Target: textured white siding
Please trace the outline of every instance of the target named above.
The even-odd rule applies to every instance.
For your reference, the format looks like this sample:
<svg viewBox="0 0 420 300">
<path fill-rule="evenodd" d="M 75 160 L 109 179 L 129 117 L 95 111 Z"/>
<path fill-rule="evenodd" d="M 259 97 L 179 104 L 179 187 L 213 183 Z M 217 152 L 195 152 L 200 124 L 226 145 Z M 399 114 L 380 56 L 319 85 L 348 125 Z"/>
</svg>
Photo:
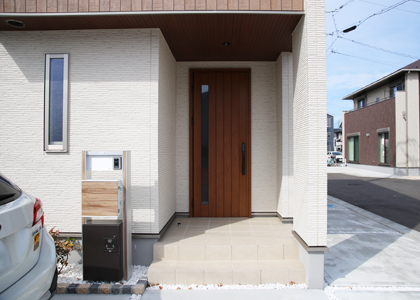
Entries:
<svg viewBox="0 0 420 300">
<path fill-rule="evenodd" d="M 396 167 L 403 168 L 407 167 L 407 161 L 409 168 L 418 168 L 420 159 L 419 146 L 420 143 L 419 138 L 419 116 L 420 92 L 419 94 L 420 83 L 419 72 L 411 72 L 406 75 L 405 82 L 405 91 L 396 91 L 395 96 L 395 112 L 396 134 Z"/>
<path fill-rule="evenodd" d="M 276 62 L 178 62 L 177 67 L 177 92 L 176 147 L 177 151 L 176 155 L 176 174 L 177 196 L 176 208 L 177 212 L 189 212 L 189 68 L 251 68 L 251 141 L 252 153 L 251 157 L 252 179 L 251 191 L 252 212 L 275 212 L 277 208 L 277 147 L 276 92 Z"/>
<path fill-rule="evenodd" d="M 293 200 L 292 196 L 293 180 L 293 93 L 293 57 L 292 53 L 281 53 L 277 61 L 277 191 L 278 204 L 277 211 L 282 217 L 293 217 Z"/>
<path fill-rule="evenodd" d="M 406 91 L 397 91 L 395 94 L 395 124 L 396 128 L 395 129 L 396 133 L 395 137 L 396 145 L 395 143 L 396 149 L 396 168 L 405 168 L 407 164 L 407 146 L 406 148 L 407 126 L 406 122 L 404 119 L 403 114 L 407 111 L 406 106 Z"/>
<path fill-rule="evenodd" d="M 28 192 L 43 200 L 47 228 L 54 226 L 62 232 L 81 232 L 81 150 L 132 150 L 132 187 L 133 231 L 139 233 L 159 232 L 158 211 L 159 207 L 158 136 L 159 116 L 158 105 L 159 47 L 162 43 L 160 31 L 155 29 L 120 30 L 49 31 L 43 32 L 2 32 L 0 36 L 0 103 L 2 110 L 0 121 L 0 159 L 1 171 Z M 69 152 L 64 154 L 43 153 L 44 82 L 45 53 L 69 53 Z M 166 205 L 168 191 L 173 191 L 173 179 L 163 178 L 162 206 Z M 173 69 L 161 81 L 165 84 L 171 84 L 167 79 L 174 70 L 166 48 L 162 62 Z M 170 92 L 163 88 L 161 99 L 171 102 Z M 161 128 L 165 135 L 171 134 L 165 130 L 171 125 L 163 123 Z M 161 160 L 165 164 L 171 164 L 172 156 Z M 165 219 L 172 208 L 164 212 Z M 162 117 L 171 114 L 164 111 Z"/>
<path fill-rule="evenodd" d="M 327 179 L 325 158 L 326 148 L 326 82 L 324 1 L 308 0 L 305 3 L 305 13 L 293 33 L 293 51 L 294 81 L 293 134 L 294 134 L 293 147 L 295 155 L 294 160 L 293 177 L 294 225 L 294 229 L 305 241 L 310 246 L 325 246 L 327 242 Z M 304 153 L 306 159 L 297 159 L 297 153 Z"/>
<path fill-rule="evenodd" d="M 159 153 L 159 232 L 175 212 L 176 198 L 176 153 L 175 149 L 176 145 L 176 62 L 164 38 L 160 34 L 159 59 L 159 145 L 158 149 Z"/>
<path fill-rule="evenodd" d="M 381 100 L 382 100 L 389 97 L 389 90 L 390 90 L 388 86 L 383 86 L 381 87 L 376 89 L 368 93 L 367 92 L 367 97 L 366 101 L 367 105 L 370 105 L 376 103 L 376 99 L 378 98 Z M 356 102 L 356 108 L 357 106 L 357 100 Z"/>
<path fill-rule="evenodd" d="M 412 72 L 407 74 L 406 83 L 406 88 L 407 102 L 408 106 L 407 109 L 408 131 L 408 138 L 409 142 L 408 149 L 409 156 L 408 167 L 411 168 L 419 168 L 420 157 L 419 156 L 419 103 L 420 105 L 419 96 L 420 96 L 419 91 L 419 72 Z"/>
</svg>

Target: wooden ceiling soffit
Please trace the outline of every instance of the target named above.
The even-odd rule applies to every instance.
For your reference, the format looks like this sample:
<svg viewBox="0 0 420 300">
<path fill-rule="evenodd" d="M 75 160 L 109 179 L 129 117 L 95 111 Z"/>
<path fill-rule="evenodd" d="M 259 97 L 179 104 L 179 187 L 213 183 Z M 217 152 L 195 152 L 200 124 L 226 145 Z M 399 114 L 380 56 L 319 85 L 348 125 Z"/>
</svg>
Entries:
<svg viewBox="0 0 420 300">
<path fill-rule="evenodd" d="M 44 14 L 40 16 L 30 16 L 16 17 L 15 19 L 24 23 L 25 27 L 21 29 L 6 25 L 6 21 L 12 17 L 0 17 L 0 31 L 22 31 L 57 30 L 106 29 L 139 28 L 160 28 L 174 56 L 177 61 L 275 61 L 281 52 L 292 52 L 292 33 L 303 14 L 239 14 L 235 13 L 183 14 L 146 14 L 74 15 L 69 14 L 57 16 Z M 230 46 L 224 46 L 223 42 L 229 42 Z"/>
</svg>

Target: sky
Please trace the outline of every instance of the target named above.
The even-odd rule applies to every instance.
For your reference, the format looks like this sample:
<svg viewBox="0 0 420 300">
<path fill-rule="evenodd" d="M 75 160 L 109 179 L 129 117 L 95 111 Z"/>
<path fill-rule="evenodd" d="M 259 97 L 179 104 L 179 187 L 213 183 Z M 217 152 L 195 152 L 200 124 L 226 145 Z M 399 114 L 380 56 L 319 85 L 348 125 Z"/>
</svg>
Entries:
<svg viewBox="0 0 420 300">
<path fill-rule="evenodd" d="M 353 92 L 415 61 L 420 59 L 420 0 L 325 0 L 327 64 L 327 112 L 334 115 L 334 127 L 338 128 L 342 120 L 342 112 L 353 108 L 352 100 L 340 100 Z M 358 25 L 356 29 L 347 33 L 341 31 L 354 25 Z M 400 3 L 402 4 L 386 12 L 379 14 L 382 10 Z M 380 48 L 386 51 L 377 50 L 372 47 Z M 400 55 L 389 53 L 394 51 Z M 359 45 L 361 43 L 369 46 Z"/>
</svg>

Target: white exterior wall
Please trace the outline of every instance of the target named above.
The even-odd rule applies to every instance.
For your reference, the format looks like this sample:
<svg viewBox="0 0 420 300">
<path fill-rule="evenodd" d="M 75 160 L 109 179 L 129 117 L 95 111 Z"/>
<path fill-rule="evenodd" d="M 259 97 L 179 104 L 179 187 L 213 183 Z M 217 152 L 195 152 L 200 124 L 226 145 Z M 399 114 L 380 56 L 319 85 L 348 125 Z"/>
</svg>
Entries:
<svg viewBox="0 0 420 300">
<path fill-rule="evenodd" d="M 326 147 L 326 80 L 325 35 L 325 18 L 324 1 L 308 0 L 305 3 L 305 13 L 292 34 L 293 42 L 294 90 L 293 125 L 293 144 L 294 153 L 305 153 L 305 159 L 294 159 L 293 177 L 294 221 L 293 228 L 309 246 L 327 246 L 327 175 L 325 159 Z"/>
<path fill-rule="evenodd" d="M 293 200 L 292 196 L 293 178 L 293 53 L 281 53 L 277 61 L 277 197 L 278 201 L 277 212 L 284 218 L 293 217 Z"/>
<path fill-rule="evenodd" d="M 366 102 L 368 106 L 369 105 L 376 103 L 376 99 L 378 98 L 381 100 L 386 99 L 384 98 L 389 98 L 390 93 L 389 92 L 389 88 L 387 85 L 376 89 L 367 93 L 367 98 Z"/>
<path fill-rule="evenodd" d="M 419 168 L 419 128 L 419 105 L 420 101 L 419 96 L 419 72 L 412 72 L 407 74 L 406 81 L 407 106 L 408 129 L 408 151 L 409 155 L 408 166 L 410 168 Z"/>
<path fill-rule="evenodd" d="M 159 155 L 159 222 L 159 231 L 163 228 L 168 221 L 175 212 L 176 196 L 176 154 L 175 150 L 176 144 L 176 62 L 162 34 L 159 35 L 159 117 L 158 121 L 159 129 L 159 143 L 158 147 Z"/>
<path fill-rule="evenodd" d="M 176 212 L 189 212 L 189 85 L 189 68 L 251 68 L 251 165 L 252 170 L 251 183 L 251 212 L 276 212 L 278 199 L 277 194 L 277 136 L 276 129 L 277 125 L 276 116 L 276 62 L 177 62 L 177 103 L 176 148 L 176 179 L 177 193 Z"/>
<path fill-rule="evenodd" d="M 419 139 L 420 132 L 419 131 L 419 105 L 420 101 L 419 96 L 419 72 L 412 72 L 407 74 L 405 84 L 405 91 L 397 91 L 396 94 L 395 104 L 396 140 L 396 167 L 401 168 L 405 168 L 407 165 L 407 157 L 408 159 L 408 168 L 419 168 L 419 162 L 420 158 L 419 147 L 420 144 Z M 404 119 L 403 114 L 406 114 L 406 119 Z"/>
<path fill-rule="evenodd" d="M 397 91 L 395 94 L 395 123 L 396 129 L 395 127 L 396 134 L 395 138 L 396 144 L 396 168 L 405 168 L 407 159 L 406 153 L 407 153 L 406 141 L 407 133 L 406 122 L 403 115 L 406 111 L 406 91 Z"/>
<path fill-rule="evenodd" d="M 81 150 L 131 150 L 133 229 L 134 233 L 156 233 L 173 208 L 164 208 L 162 221 L 158 217 L 158 209 L 166 206 L 171 201 L 167 195 L 174 189 L 173 177 L 168 179 L 169 174 L 158 171 L 159 158 L 164 166 L 173 164 L 174 157 L 167 154 L 170 141 L 166 144 L 159 143 L 158 128 L 163 135 L 174 134 L 168 127 L 174 124 L 174 117 L 169 110 L 174 108 L 172 91 L 162 85 L 169 85 L 173 88 L 175 83 L 167 79 L 174 71 L 173 61 L 166 48 L 159 60 L 159 46 L 163 44 L 159 29 L 130 29 L 126 30 L 102 30 L 23 32 L 3 32 L 0 36 L 0 103 L 3 113 L 0 119 L 0 159 L 1 171 L 25 190 L 43 201 L 47 228 L 54 226 L 62 232 L 81 232 Z M 44 88 L 45 53 L 69 53 L 69 152 L 56 154 L 43 152 Z M 168 103 L 168 109 L 159 113 L 159 92 L 163 93 L 160 98 Z M 158 81 L 159 71 L 166 74 L 161 79 L 161 90 Z M 172 120 L 159 123 L 159 117 L 168 117 Z M 158 146 L 164 146 L 162 152 L 158 154 Z M 167 66 L 159 69 L 159 61 Z M 159 176 L 164 177 L 160 186 Z M 160 204 L 158 196 L 163 196 Z M 160 194 L 159 186 L 164 187 Z"/>
</svg>

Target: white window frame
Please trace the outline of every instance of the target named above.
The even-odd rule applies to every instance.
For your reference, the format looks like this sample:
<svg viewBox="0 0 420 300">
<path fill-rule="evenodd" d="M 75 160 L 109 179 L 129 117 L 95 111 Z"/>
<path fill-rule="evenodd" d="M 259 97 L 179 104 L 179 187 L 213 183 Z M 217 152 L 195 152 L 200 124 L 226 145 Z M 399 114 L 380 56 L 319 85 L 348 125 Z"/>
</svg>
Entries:
<svg viewBox="0 0 420 300">
<path fill-rule="evenodd" d="M 44 83 L 45 81 L 44 94 L 44 151 L 49 152 L 68 152 L 68 72 L 68 68 L 69 54 L 45 54 L 45 76 Z M 63 139 L 62 144 L 49 144 L 49 129 L 50 113 L 49 115 L 50 107 L 50 63 L 51 59 L 56 59 L 60 58 L 64 59 L 63 80 L 63 134 L 62 132 Z"/>
</svg>

